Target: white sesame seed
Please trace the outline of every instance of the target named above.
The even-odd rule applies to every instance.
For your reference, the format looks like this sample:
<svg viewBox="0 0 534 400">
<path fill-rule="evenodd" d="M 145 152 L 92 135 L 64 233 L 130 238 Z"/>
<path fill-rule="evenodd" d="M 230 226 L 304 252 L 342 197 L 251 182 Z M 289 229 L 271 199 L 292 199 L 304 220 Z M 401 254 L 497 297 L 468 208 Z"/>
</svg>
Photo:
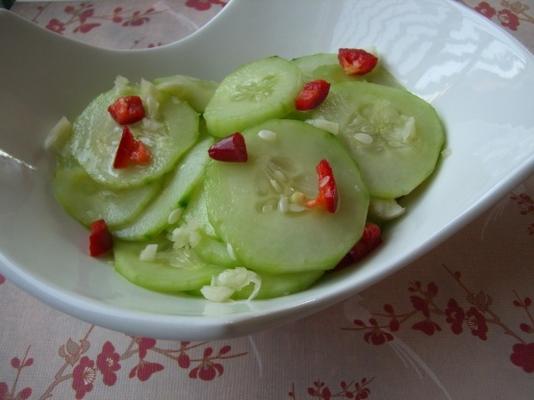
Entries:
<svg viewBox="0 0 534 400">
<path fill-rule="evenodd" d="M 301 212 L 307 210 L 307 208 L 299 204 L 289 204 L 289 208 L 288 206 L 290 212 Z"/>
<path fill-rule="evenodd" d="M 339 133 L 339 124 L 335 122 L 324 119 L 320 118 L 322 119 L 309 119 L 305 121 L 307 123 L 315 127 L 326 131 L 334 135 L 338 135 Z"/>
<path fill-rule="evenodd" d="M 154 261 L 155 259 L 158 248 L 158 244 L 148 244 L 141 252 L 138 258 L 142 261 L 148 261 L 146 262 Z"/>
<path fill-rule="evenodd" d="M 191 230 L 189 233 L 189 244 L 191 248 L 193 248 L 197 246 L 201 240 L 201 237 L 198 231 L 199 230 Z"/>
<path fill-rule="evenodd" d="M 305 199 L 305 195 L 301 192 L 297 191 L 290 196 L 290 202 L 296 204 L 303 204 Z"/>
<path fill-rule="evenodd" d="M 227 252 L 231 259 L 236 260 L 238 260 L 237 259 L 234 252 L 232 245 L 229 243 L 227 243 Z"/>
<path fill-rule="evenodd" d="M 361 133 L 356 133 L 354 134 L 354 138 L 361 143 L 365 144 L 369 144 L 373 143 L 373 137 L 370 135 L 366 133 L 363 133 L 359 132 Z"/>
<path fill-rule="evenodd" d="M 180 227 L 176 228 L 172 231 L 171 239 L 174 243 L 174 248 L 184 248 L 188 243 L 188 234 L 184 228 Z"/>
<path fill-rule="evenodd" d="M 273 179 L 269 179 L 269 181 L 274 190 L 279 193 L 282 193 L 282 189 L 280 185 L 277 181 Z"/>
<path fill-rule="evenodd" d="M 264 213 L 270 212 L 274 210 L 274 207 L 270 204 L 265 204 L 264 206 L 263 204 L 261 211 Z"/>
<path fill-rule="evenodd" d="M 276 140 L 277 136 L 277 133 L 269 130 L 267 130 L 263 129 L 265 130 L 261 130 L 258 132 L 258 136 L 262 139 L 266 141 L 272 142 Z"/>
<path fill-rule="evenodd" d="M 288 198 L 285 196 L 281 195 L 278 202 L 278 210 L 284 213 L 286 213 L 288 210 Z"/>
<path fill-rule="evenodd" d="M 441 152 L 441 156 L 444 158 L 445 158 L 451 155 L 452 152 L 450 148 L 446 147 L 448 148 L 446 148 Z"/>
<path fill-rule="evenodd" d="M 283 182 L 287 181 L 287 177 L 286 176 L 281 170 L 277 169 L 273 170 L 273 175 L 279 180 Z"/>
<path fill-rule="evenodd" d="M 390 140 L 386 143 L 391 147 L 397 148 L 402 147 L 402 144 L 398 141 L 394 140 Z"/>
<path fill-rule="evenodd" d="M 177 223 L 179 221 L 183 211 L 181 208 L 177 208 L 172 211 L 171 212 L 168 217 L 168 223 L 169 225 L 173 225 Z"/>
</svg>

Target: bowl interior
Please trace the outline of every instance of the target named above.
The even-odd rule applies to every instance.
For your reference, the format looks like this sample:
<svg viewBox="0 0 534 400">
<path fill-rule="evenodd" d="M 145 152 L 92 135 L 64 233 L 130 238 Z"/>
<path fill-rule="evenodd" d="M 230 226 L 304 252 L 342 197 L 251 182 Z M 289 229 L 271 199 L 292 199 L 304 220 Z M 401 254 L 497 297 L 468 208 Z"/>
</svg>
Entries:
<svg viewBox="0 0 534 400">
<path fill-rule="evenodd" d="M 141 51 L 110 51 L 85 46 L 40 30 L 6 12 L 0 12 L 0 114 L 2 122 L 0 130 L 0 226 L 0 269 L 14 282 L 45 301 L 75 316 L 118 330 L 164 338 L 210 338 L 243 334 L 301 317 L 349 296 L 397 269 L 436 244 L 471 219 L 532 170 L 534 163 L 534 114 L 528 88 L 534 87 L 534 65 L 532 55 L 512 38 L 485 19 L 453 3 L 440 0 L 335 1 L 306 0 L 259 2 L 233 0 L 217 18 L 191 37 L 161 48 Z M 132 285 L 115 273 L 109 264 L 86 256 L 86 231 L 63 212 L 51 196 L 50 184 L 52 159 L 42 146 L 46 133 L 63 114 L 72 120 L 95 95 L 109 87 L 118 73 L 132 80 L 179 73 L 217 80 L 243 62 L 275 54 L 290 58 L 318 52 L 336 52 L 339 47 L 373 47 L 383 57 L 383 61 L 405 87 L 434 104 L 447 130 L 447 145 L 451 152 L 422 190 L 406 199 L 408 214 L 387 229 L 384 247 L 358 266 L 333 274 L 306 292 L 272 300 L 215 304 L 198 299 L 154 293 Z"/>
</svg>

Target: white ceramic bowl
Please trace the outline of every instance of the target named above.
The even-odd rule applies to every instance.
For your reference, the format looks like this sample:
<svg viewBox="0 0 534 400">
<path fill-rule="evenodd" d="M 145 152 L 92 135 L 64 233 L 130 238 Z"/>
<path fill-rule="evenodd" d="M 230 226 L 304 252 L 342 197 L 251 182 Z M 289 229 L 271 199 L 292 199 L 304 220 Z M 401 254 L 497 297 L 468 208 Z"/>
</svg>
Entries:
<svg viewBox="0 0 534 400">
<path fill-rule="evenodd" d="M 56 308 L 80 318 L 119 331 L 161 338 L 207 339 L 241 335 L 274 326 L 310 314 L 342 300 L 409 263 L 467 223 L 533 170 L 534 162 L 534 65 L 533 56 L 518 42 L 484 18 L 453 2 L 438 0 L 295 0 L 289 1 L 232 0 L 213 21 L 192 36 L 166 47 L 139 51 L 107 51 L 72 42 L 42 30 L 2 10 L 0 16 L 0 271 L 23 289 Z M 107 264 L 86 255 L 87 232 L 61 210 L 50 194 L 51 158 L 41 148 L 46 133 L 62 114 L 74 118 L 95 95 L 109 87 L 118 73 L 133 80 L 178 73 L 218 80 L 241 63 L 274 54 L 291 57 L 346 47 L 373 46 L 403 85 L 434 104 L 445 122 L 451 155 L 445 159 L 433 179 L 411 202 L 406 216 L 388 230 L 383 248 L 360 265 L 332 275 L 307 291 L 274 300 L 215 304 L 201 300 L 153 293 L 128 283 Z"/>
</svg>

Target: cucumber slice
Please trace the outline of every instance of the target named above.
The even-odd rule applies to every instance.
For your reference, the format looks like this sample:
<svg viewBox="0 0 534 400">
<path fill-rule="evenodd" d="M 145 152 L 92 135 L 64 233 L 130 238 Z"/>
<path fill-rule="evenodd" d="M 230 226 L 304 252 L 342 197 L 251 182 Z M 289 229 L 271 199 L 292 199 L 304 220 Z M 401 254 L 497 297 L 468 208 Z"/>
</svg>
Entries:
<svg viewBox="0 0 534 400">
<path fill-rule="evenodd" d="M 189 249 L 175 249 L 168 247 L 157 252 L 155 261 L 141 261 L 139 255 L 148 243 L 132 243 L 117 241 L 114 245 L 115 268 L 117 272 L 136 285 L 152 290 L 161 292 L 174 293 L 199 289 L 203 286 L 209 284 L 213 275 L 217 275 L 225 269 L 204 263 Z"/>
<path fill-rule="evenodd" d="M 339 64 L 333 64 L 331 65 L 324 65 L 317 68 L 312 72 L 311 77 L 313 79 L 322 79 L 327 81 L 332 84 L 344 82 L 357 81 L 365 81 L 396 88 L 403 88 L 401 84 L 395 79 L 393 75 L 380 64 L 375 67 L 373 71 L 365 75 L 359 76 L 349 75 L 345 73 Z"/>
<path fill-rule="evenodd" d="M 308 55 L 291 60 L 296 66 L 300 68 L 304 76 L 305 80 L 313 80 L 313 74 L 315 70 L 319 67 L 326 65 L 338 65 L 338 61 L 337 54 L 331 53 L 318 53 L 316 54 Z"/>
<path fill-rule="evenodd" d="M 92 180 L 85 170 L 76 163 L 69 167 L 58 165 L 53 182 L 53 191 L 57 200 L 71 216 L 86 226 L 99 219 L 104 219 L 109 227 L 113 229 L 130 222 L 138 215 L 160 190 L 160 181 L 153 182 L 138 188 L 126 189 L 110 189 Z"/>
<path fill-rule="evenodd" d="M 194 248 L 195 253 L 206 262 L 222 266 L 228 268 L 239 266 L 241 264 L 235 259 L 235 255 L 229 253 L 228 245 L 218 238 L 214 228 L 209 221 L 208 216 L 205 191 L 203 185 L 200 185 L 194 192 L 189 201 L 183 217 L 184 221 L 194 221 L 195 226 L 199 227 L 200 240 Z"/>
<path fill-rule="evenodd" d="M 177 97 L 187 102 L 198 112 L 204 112 L 205 108 L 212 97 L 218 85 L 218 82 L 204 80 L 182 75 L 174 75 L 155 79 L 154 83 L 157 89 L 161 91 Z"/>
<path fill-rule="evenodd" d="M 184 216 L 184 220 L 194 220 L 201 230 L 206 234 L 211 237 L 217 238 L 217 236 L 213 227 L 209 221 L 206 203 L 206 197 L 203 183 L 194 191 L 187 203 L 187 207 Z"/>
<path fill-rule="evenodd" d="M 302 71 L 306 81 L 321 79 L 325 80 L 332 84 L 348 81 L 367 81 L 387 86 L 393 87 L 402 88 L 399 82 L 394 78 L 392 74 L 388 72 L 381 62 L 369 73 L 361 76 L 348 75 L 343 70 L 338 61 L 337 54 L 331 53 L 320 53 L 306 56 L 292 60 Z"/>
<path fill-rule="evenodd" d="M 302 77 L 299 68 L 290 62 L 278 57 L 271 57 L 244 65 L 233 72 L 224 79 L 215 92 L 213 97 L 206 108 L 204 115 L 209 132 L 213 135 L 222 137 L 254 125 L 271 118 L 279 118 L 285 116 L 294 109 L 294 100 L 302 86 Z"/>
<path fill-rule="evenodd" d="M 152 161 L 149 165 L 141 166 L 135 166 L 124 169 L 114 169 L 113 164 L 118 144 L 122 134 L 122 129 L 109 115 L 107 107 L 115 101 L 117 97 L 116 91 L 112 90 L 97 97 L 82 113 L 74 123 L 74 132 L 71 143 L 71 151 L 81 165 L 94 180 L 114 188 L 123 188 L 139 186 L 155 180 L 173 168 L 180 156 L 188 150 L 195 142 L 198 136 L 198 115 L 189 105 L 173 97 L 165 97 L 159 107 L 160 120 L 156 121 L 145 117 L 142 121 L 130 127 L 135 137 L 143 142 L 150 150 L 152 154 Z"/>
<path fill-rule="evenodd" d="M 332 269 L 361 236 L 365 222 L 369 200 L 367 191 L 360 177 L 358 169 L 348 153 L 334 136 L 300 121 L 286 120 L 272 120 L 243 132 L 250 160 L 246 163 L 233 164 L 212 161 L 208 166 L 205 183 L 208 216 L 218 235 L 226 242 L 231 244 L 237 257 L 248 269 L 274 273 Z M 321 159 L 327 159 L 331 164 L 336 180 L 339 196 L 339 207 L 334 215 L 318 209 L 305 209 L 301 212 L 281 212 L 277 207 L 277 203 L 288 204 L 287 200 L 293 190 L 302 191 L 309 199 L 317 195 L 317 180 L 315 168 Z M 265 129 L 276 132 L 276 140 L 268 141 L 259 137 L 258 132 Z"/>
<path fill-rule="evenodd" d="M 172 174 L 168 177 L 163 190 L 159 195 L 143 212 L 135 221 L 119 230 L 114 232 L 115 236 L 125 240 L 144 240 L 148 238 L 154 237 L 163 231 L 169 224 L 168 220 L 169 216 L 191 192 L 202 178 L 207 163 L 209 159 L 208 154 L 208 149 L 214 141 L 210 137 L 199 143 L 188 153 L 184 159 Z"/>
<path fill-rule="evenodd" d="M 324 271 L 310 271 L 308 272 L 304 272 L 281 274 L 276 274 L 258 273 L 262 281 L 261 287 L 259 292 L 255 299 L 266 299 L 280 297 L 301 291 L 307 289 L 323 276 Z M 232 298 L 237 299 L 247 299 L 253 290 L 253 289 L 250 285 L 233 294 Z"/>
<path fill-rule="evenodd" d="M 227 244 L 215 238 L 209 236 L 202 232 L 200 241 L 194 248 L 195 253 L 206 262 L 222 266 L 226 268 L 233 268 L 242 265 L 242 264 L 230 255 Z"/>
<path fill-rule="evenodd" d="M 364 180 L 372 196 L 382 198 L 395 198 L 408 194 L 431 174 L 435 167 L 445 140 L 444 131 L 438 116 L 431 105 L 407 91 L 364 82 L 346 82 L 331 86 L 329 95 L 319 108 L 313 111 L 310 118 L 321 118 L 339 123 L 340 127 L 339 137 L 349 150 L 360 169 Z"/>
</svg>

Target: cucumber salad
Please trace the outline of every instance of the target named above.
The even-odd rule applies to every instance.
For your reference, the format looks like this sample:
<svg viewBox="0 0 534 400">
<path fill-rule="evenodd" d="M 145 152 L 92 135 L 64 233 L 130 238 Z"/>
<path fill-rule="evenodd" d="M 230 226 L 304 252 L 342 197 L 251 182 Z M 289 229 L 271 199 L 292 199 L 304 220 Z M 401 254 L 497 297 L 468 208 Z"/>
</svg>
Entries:
<svg viewBox="0 0 534 400">
<path fill-rule="evenodd" d="M 338 54 L 316 54 L 291 60 L 274 56 L 242 65 L 218 83 L 180 75 L 134 82 L 118 76 L 112 89 L 96 97 L 71 124 L 64 116 L 51 131 L 44 145 L 56 154 L 57 164 L 52 185 L 55 198 L 71 216 L 89 228 L 89 252 L 92 257 L 112 256 L 116 271 L 132 283 L 151 290 L 168 293 L 183 293 L 216 301 L 271 298 L 301 291 L 313 285 L 328 271 L 358 262 L 382 242 L 380 225 L 403 214 L 404 208 L 396 201 L 416 189 L 435 169 L 446 138 L 440 120 L 432 106 L 399 86 L 375 55 L 362 49 L 339 49 Z"/>
</svg>

